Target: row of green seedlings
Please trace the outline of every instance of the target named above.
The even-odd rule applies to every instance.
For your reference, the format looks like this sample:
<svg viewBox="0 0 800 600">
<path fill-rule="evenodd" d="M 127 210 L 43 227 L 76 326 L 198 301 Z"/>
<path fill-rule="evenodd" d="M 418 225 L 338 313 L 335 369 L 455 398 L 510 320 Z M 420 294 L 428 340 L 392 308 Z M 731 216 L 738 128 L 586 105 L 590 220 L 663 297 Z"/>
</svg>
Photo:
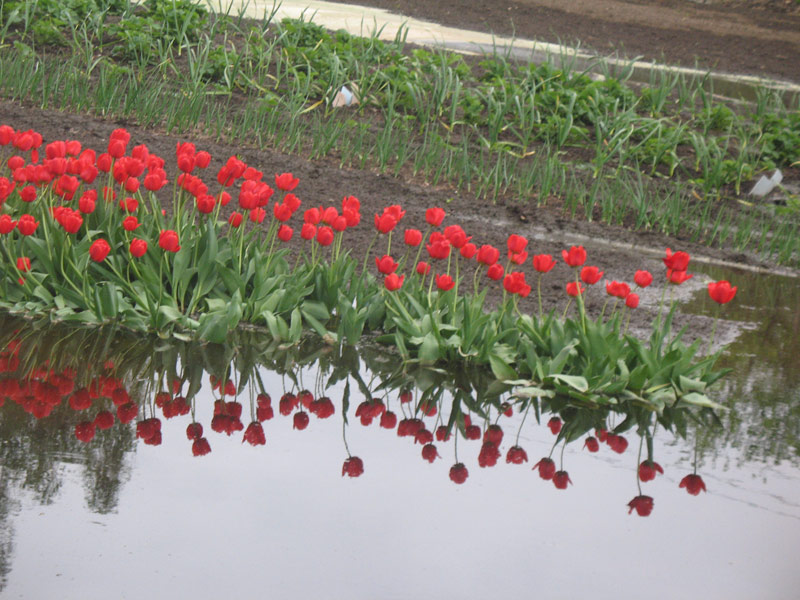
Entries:
<svg viewBox="0 0 800 600">
<path fill-rule="evenodd" d="M 256 107 L 233 112 L 238 121 L 232 124 L 228 102 L 208 102 L 209 89 L 201 88 L 188 95 L 177 94 L 164 78 L 141 79 L 116 68 L 101 65 L 93 86 L 87 86 L 84 74 L 64 63 L 40 69 L 36 58 L 22 54 L 0 62 L 7 93 L 17 99 L 39 96 L 43 107 L 91 111 L 133 117 L 146 126 L 166 124 L 168 131 L 196 130 L 199 124 L 218 137 L 253 139 L 259 145 L 276 140 L 286 152 L 308 152 L 315 157 L 338 150 L 343 165 L 366 167 L 376 159 L 384 171 L 394 162 L 395 174 L 410 162 L 414 173 L 423 173 L 435 183 L 446 179 L 468 188 L 477 179 L 474 193 L 495 198 L 502 192 L 524 197 L 535 194 L 540 205 L 553 195 L 561 196 L 569 213 L 622 225 L 633 219 L 638 228 L 657 228 L 668 234 L 689 232 L 693 240 L 711 244 L 730 243 L 739 250 L 753 250 L 784 263 L 795 262 L 798 252 L 797 223 L 784 219 L 777 223 L 761 212 L 720 210 L 708 195 L 699 204 L 689 187 L 678 183 L 673 187 L 652 184 L 635 172 L 611 180 L 587 178 L 571 172 L 559 161 L 557 153 L 547 150 L 537 157 L 518 157 L 505 154 L 494 155 L 482 147 L 476 154 L 474 141 L 467 133 L 454 145 L 432 128 L 425 128 L 422 143 L 414 147 L 414 128 L 398 115 L 387 121 L 376 136 L 367 124 L 345 119 L 331 120 L 318 113 L 307 115 L 307 87 L 274 102 L 256 98 Z"/>
<path fill-rule="evenodd" d="M 760 110 L 764 103 L 759 101 L 753 127 L 724 105 L 713 103 L 713 90 L 706 91 L 703 80 L 688 86 L 682 75 L 656 78 L 639 99 L 616 78 L 594 83 L 584 74 L 575 74 L 563 56 L 561 71 L 546 66 L 522 70 L 499 54 L 482 62 L 483 76 L 478 80 L 464 61 L 452 53 L 415 50 L 410 60 L 402 54 L 402 44 L 383 45 L 374 35 L 364 43 L 353 43 L 353 37 L 341 32 L 332 35 L 311 22 L 286 20 L 277 25 L 277 33 L 266 43 L 264 34 L 275 12 L 266 15 L 262 25 L 244 34 L 241 11 L 235 20 L 229 12 L 214 21 L 210 34 L 200 34 L 197 27 L 206 20 L 205 12 L 185 2 L 167 14 L 159 2 L 150 2 L 149 14 L 115 24 L 114 36 L 143 19 L 174 24 L 169 32 L 138 32 L 138 43 L 154 51 L 138 67 L 150 62 L 175 71 L 174 52 L 185 49 L 189 66 L 175 73 L 194 88 L 204 81 L 217 81 L 229 92 L 235 87 L 277 90 L 297 96 L 298 89 L 282 86 L 285 75 L 306 80 L 315 97 L 329 95 L 345 83 L 354 82 L 372 104 L 400 109 L 423 123 L 442 121 L 450 127 L 475 126 L 482 143 L 498 151 L 524 155 L 541 140 L 560 149 L 569 142 L 588 143 L 594 150 L 593 177 L 601 175 L 610 164 L 617 170 L 626 164 L 656 172 L 661 165 L 670 177 L 684 160 L 677 148 L 692 149 L 697 160 L 683 174 L 695 179 L 705 194 L 717 194 L 724 183 L 735 182 L 737 194 L 742 181 L 751 179 L 757 169 L 786 163 L 800 146 L 790 117 L 779 98 L 771 105 L 783 109 L 783 115 Z M 82 45 L 76 37 L 73 46 L 86 57 L 88 71 L 97 65 L 90 34 L 84 33 Z M 660 118 L 667 98 L 676 96 L 674 116 L 691 104 L 690 118 Z M 94 37 L 99 37 L 103 26 L 93 19 Z M 239 48 L 227 42 L 228 32 L 239 39 Z M 709 137 L 711 130 L 728 130 L 723 136 Z M 221 46 L 214 40 L 219 32 L 226 37 Z M 642 105 L 650 115 L 642 117 Z"/>
</svg>

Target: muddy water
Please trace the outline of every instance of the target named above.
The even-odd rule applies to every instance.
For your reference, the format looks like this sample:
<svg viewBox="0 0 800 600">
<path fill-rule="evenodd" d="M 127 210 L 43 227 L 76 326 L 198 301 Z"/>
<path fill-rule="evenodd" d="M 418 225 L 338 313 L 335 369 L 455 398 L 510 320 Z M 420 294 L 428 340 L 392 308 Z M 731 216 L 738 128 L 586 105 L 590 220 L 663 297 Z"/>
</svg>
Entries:
<svg viewBox="0 0 800 600">
<path fill-rule="evenodd" d="M 373 424 L 365 428 L 353 412 L 363 397 L 353 382 L 347 425 L 343 425 L 340 402 L 346 394 L 344 379 L 327 387 L 338 408 L 330 419 L 313 419 L 306 430 L 294 430 L 292 418 L 278 415 L 277 397 L 292 383 L 267 367 L 259 370 L 265 389 L 272 391 L 275 419 L 265 422 L 266 446 L 242 444 L 242 431 L 229 436 L 210 432 L 215 394 L 207 384 L 196 397 L 194 419 L 205 425 L 212 453 L 194 458 L 185 431 L 191 415 L 162 420 L 162 443 L 154 447 L 135 439 L 134 428 L 117 426 L 85 445 L 74 439 L 75 412 L 66 409 L 38 422 L 9 401 L 0 410 L 0 575 L 2 598 L 92 598 L 157 596 L 212 598 L 269 593 L 278 598 L 473 598 L 491 595 L 509 598 L 619 597 L 794 598 L 800 579 L 795 563 L 800 544 L 800 462 L 798 456 L 800 389 L 797 300 L 800 296 L 799 280 L 696 266 L 696 277 L 727 278 L 741 286 L 738 296 L 721 314 L 744 324 L 743 332 L 727 349 L 720 361 L 733 370 L 716 396 L 729 406 L 719 429 L 690 430 L 686 441 L 662 432 L 655 437 L 655 458 L 665 471 L 652 482 L 637 484 L 638 439 L 630 432 L 628 451 L 619 455 L 604 446 L 594 455 L 574 443 L 554 456 L 573 481 L 567 490 L 558 490 L 531 470 L 531 465 L 550 452 L 555 438 L 546 425 L 528 417 L 518 438 L 531 460 L 523 465 L 478 466 L 479 442 L 437 443 L 441 458 L 430 464 L 420 458 L 421 446 Z M 645 518 L 629 513 L 627 503 L 641 492 L 655 499 L 652 514 Z M 713 318 L 717 309 L 702 290 L 683 309 Z M 695 467 L 708 488 L 694 497 L 678 485 Z M 517 415 L 500 421 L 506 434 L 500 450 L 504 456 L 523 420 Z M 358 478 L 341 477 L 348 451 L 364 460 L 364 473 Z M 470 471 L 465 484 L 456 486 L 447 476 L 456 454 Z M 298 369 L 306 387 L 317 387 L 315 367 Z M 393 392 L 384 399 L 398 416 L 407 410 Z M 251 420 L 245 393 L 243 423 Z"/>
</svg>

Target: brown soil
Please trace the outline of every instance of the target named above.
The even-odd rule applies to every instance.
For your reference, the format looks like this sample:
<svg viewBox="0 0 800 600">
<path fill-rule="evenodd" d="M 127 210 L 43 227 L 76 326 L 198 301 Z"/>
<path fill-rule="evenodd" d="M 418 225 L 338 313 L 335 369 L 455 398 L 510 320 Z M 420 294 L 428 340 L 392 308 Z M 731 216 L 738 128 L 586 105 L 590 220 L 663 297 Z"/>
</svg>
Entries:
<svg viewBox="0 0 800 600">
<path fill-rule="evenodd" d="M 665 63 L 783 79 L 800 83 L 800 4 L 795 0 L 506 0 L 500 2 L 477 2 L 473 0 L 449 0 L 438 2 L 426 0 L 355 0 L 357 4 L 385 9 L 405 15 L 465 29 L 546 41 L 575 44 L 603 55 L 615 52 L 630 58 L 639 56 Z M 350 4 L 350 0 L 330 0 Z"/>
</svg>

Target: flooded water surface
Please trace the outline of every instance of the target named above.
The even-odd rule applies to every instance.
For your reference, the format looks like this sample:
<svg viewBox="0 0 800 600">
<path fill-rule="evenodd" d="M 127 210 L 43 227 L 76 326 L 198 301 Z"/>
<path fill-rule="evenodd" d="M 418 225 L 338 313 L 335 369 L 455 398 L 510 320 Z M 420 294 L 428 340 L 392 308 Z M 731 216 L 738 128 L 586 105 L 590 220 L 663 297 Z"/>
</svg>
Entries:
<svg viewBox="0 0 800 600">
<path fill-rule="evenodd" d="M 619 597 L 795 598 L 800 581 L 795 559 L 800 548 L 800 473 L 798 455 L 800 392 L 797 280 L 707 269 L 707 277 L 736 277 L 741 294 L 723 317 L 748 323 L 719 361 L 734 371 L 717 387 L 715 398 L 728 407 L 716 428 L 688 426 L 685 440 L 659 428 L 652 436 L 653 480 L 641 482 L 638 466 L 649 457 L 647 444 L 634 427 L 619 435 L 628 443 L 601 441 L 608 432 L 593 431 L 564 446 L 557 433 L 568 425 L 542 404 L 521 405 L 489 385 L 485 375 L 401 369 L 395 358 L 372 350 L 340 357 L 330 348 L 279 349 L 257 341 L 234 347 L 200 346 L 157 340 L 143 341 L 109 332 L 52 335 L 6 319 L 0 391 L 0 594 L 5 598 L 251 597 L 258 594 L 281 598 L 510 598 Z M 716 306 L 700 293 L 683 310 L 714 317 Z M 609 414 L 608 431 L 623 422 L 625 415 Z"/>
</svg>

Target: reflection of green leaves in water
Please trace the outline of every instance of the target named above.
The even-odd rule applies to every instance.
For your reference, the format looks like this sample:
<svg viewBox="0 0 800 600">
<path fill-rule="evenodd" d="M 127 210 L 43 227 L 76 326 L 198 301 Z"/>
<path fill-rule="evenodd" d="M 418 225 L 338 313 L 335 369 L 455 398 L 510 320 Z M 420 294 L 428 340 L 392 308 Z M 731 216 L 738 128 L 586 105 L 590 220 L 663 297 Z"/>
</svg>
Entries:
<svg viewBox="0 0 800 600">
<path fill-rule="evenodd" d="M 800 281 L 795 278 L 698 265 L 694 268 L 703 272 L 714 280 L 726 279 L 739 286 L 737 297 L 721 311 L 721 318 L 747 325 L 719 360 L 719 366 L 731 369 L 731 373 L 721 382 L 715 394 L 730 410 L 719 415 L 723 426 L 714 430 L 698 432 L 699 457 L 718 459 L 730 446 L 739 450 L 739 462 L 756 461 L 769 462 L 790 461 L 795 465 L 800 464 L 800 312 L 797 308 L 797 300 L 800 296 Z M 682 308 L 685 312 L 714 316 L 719 309 L 704 290 L 697 298 Z"/>
</svg>

